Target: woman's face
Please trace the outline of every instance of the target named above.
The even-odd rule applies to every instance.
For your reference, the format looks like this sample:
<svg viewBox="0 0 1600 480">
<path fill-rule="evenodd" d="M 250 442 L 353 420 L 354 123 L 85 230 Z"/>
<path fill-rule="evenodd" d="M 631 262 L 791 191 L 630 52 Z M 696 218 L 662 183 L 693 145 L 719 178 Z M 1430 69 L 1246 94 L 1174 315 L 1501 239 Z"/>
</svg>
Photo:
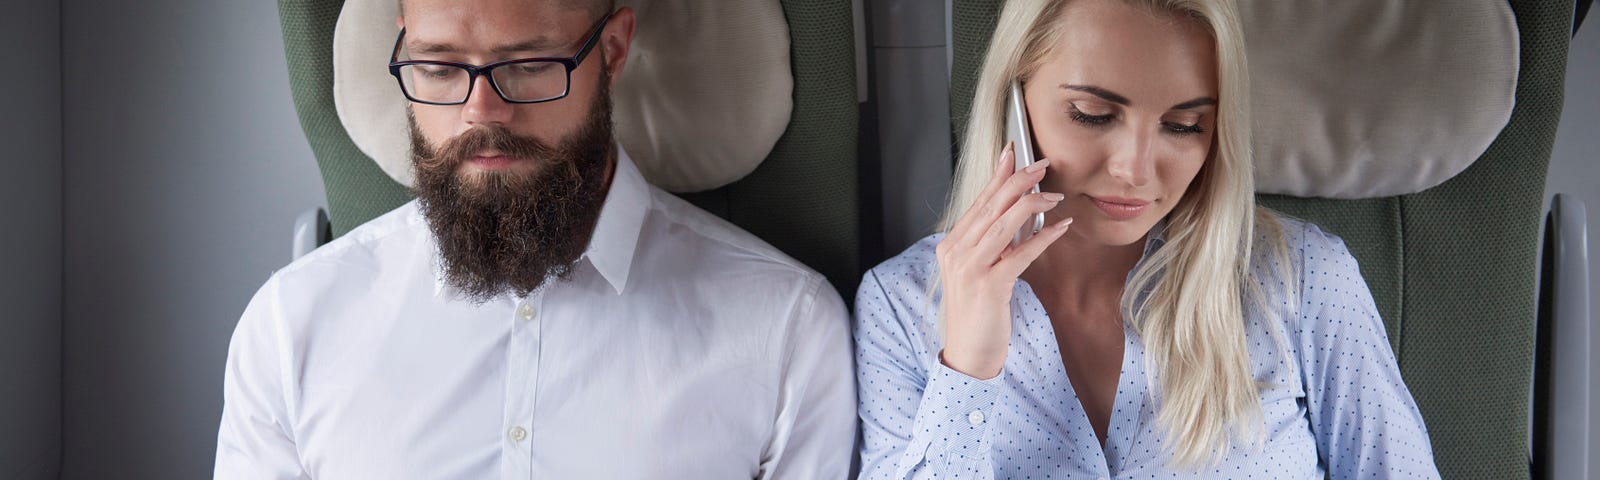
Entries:
<svg viewBox="0 0 1600 480">
<path fill-rule="evenodd" d="M 1062 17 L 1061 33 L 1052 53 L 1026 82 L 1023 91 L 1039 156 L 1051 160 L 1040 190 L 1065 194 L 1067 198 L 1047 214 L 1047 224 L 1070 216 L 1075 220 L 1067 235 L 1090 245 L 1121 246 L 1139 242 L 1159 220 L 1173 210 L 1208 157 L 1215 131 L 1218 92 L 1214 43 L 1207 28 L 1197 22 L 1127 6 L 1113 0 L 1078 0 L 1068 5 Z"/>
</svg>

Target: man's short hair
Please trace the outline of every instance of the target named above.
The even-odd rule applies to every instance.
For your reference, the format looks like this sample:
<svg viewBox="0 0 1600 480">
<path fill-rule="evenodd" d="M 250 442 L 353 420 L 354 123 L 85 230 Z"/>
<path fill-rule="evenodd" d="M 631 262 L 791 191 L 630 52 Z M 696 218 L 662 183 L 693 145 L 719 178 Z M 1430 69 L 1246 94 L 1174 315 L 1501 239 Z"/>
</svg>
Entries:
<svg viewBox="0 0 1600 480">
<path fill-rule="evenodd" d="M 615 0 L 561 0 L 571 8 L 588 8 L 593 18 L 597 20 L 602 17 L 610 13 L 616 9 Z"/>
</svg>

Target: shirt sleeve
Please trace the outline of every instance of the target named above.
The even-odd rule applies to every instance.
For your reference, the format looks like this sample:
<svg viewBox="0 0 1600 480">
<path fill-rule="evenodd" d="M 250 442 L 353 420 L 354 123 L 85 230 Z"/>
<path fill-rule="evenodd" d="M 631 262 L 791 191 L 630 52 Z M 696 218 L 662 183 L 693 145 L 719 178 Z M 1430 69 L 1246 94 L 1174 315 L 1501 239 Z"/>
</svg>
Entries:
<svg viewBox="0 0 1600 480">
<path fill-rule="evenodd" d="M 839 295 L 825 279 L 814 274 L 785 334 L 778 413 L 775 433 L 763 459 L 760 478 L 775 480 L 848 478 L 851 467 L 856 436 L 855 399 L 855 384 L 852 377 L 848 313 Z"/>
<path fill-rule="evenodd" d="M 214 476 L 218 479 L 310 479 L 301 466 L 293 439 L 283 386 L 286 378 L 280 347 L 283 343 L 277 303 L 276 279 L 272 279 L 257 293 L 245 310 L 233 335 L 225 368 L 224 389 L 224 405 L 218 438 Z"/>
<path fill-rule="evenodd" d="M 1357 262 L 1339 238 L 1308 226 L 1301 244 L 1301 310 L 1296 334 L 1307 393 L 1307 408 L 1320 456 L 1332 479 L 1401 478 L 1438 478 L 1429 438 L 1414 399 L 1404 383 L 1373 298 L 1360 273 Z"/>
<path fill-rule="evenodd" d="M 856 323 L 854 331 L 863 440 L 861 479 L 994 478 L 992 458 L 992 427 L 996 422 L 996 405 L 1001 402 L 1004 371 L 993 379 L 978 380 L 944 366 L 935 353 L 928 353 L 917 326 L 926 312 L 897 310 L 875 273 L 869 271 L 856 296 Z"/>
</svg>

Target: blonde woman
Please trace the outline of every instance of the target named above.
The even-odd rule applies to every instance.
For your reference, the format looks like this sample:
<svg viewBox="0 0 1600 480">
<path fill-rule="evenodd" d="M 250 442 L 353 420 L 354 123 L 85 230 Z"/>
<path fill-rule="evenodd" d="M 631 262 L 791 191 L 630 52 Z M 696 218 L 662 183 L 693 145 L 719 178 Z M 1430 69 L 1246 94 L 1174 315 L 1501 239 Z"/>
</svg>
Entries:
<svg viewBox="0 0 1600 480">
<path fill-rule="evenodd" d="M 864 478 L 1127 478 L 1174 477 L 1335 478 L 1438 477 L 1422 418 L 1402 380 L 1369 291 L 1343 241 L 1308 224 L 1279 218 L 1254 206 L 1243 35 L 1231 0 L 1010 0 L 1003 10 L 985 60 L 968 124 L 952 199 L 941 230 L 867 273 L 856 298 L 856 339 Z M 1006 100 L 1013 80 L 1021 84 L 1040 161 L 1034 169 L 1015 171 L 1005 132 Z M 1013 247 L 1012 236 L 1041 211 L 1047 221 L 1043 230 Z"/>
</svg>

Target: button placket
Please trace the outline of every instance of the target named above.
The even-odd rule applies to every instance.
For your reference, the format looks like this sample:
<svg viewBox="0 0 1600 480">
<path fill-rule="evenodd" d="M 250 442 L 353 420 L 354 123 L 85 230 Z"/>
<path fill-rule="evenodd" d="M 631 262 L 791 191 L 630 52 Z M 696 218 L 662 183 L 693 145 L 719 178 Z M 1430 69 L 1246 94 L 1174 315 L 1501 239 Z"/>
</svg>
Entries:
<svg viewBox="0 0 1600 480">
<path fill-rule="evenodd" d="M 531 439 L 534 429 L 533 419 L 536 406 L 541 343 L 540 339 L 542 291 L 519 300 L 508 313 L 509 325 L 505 356 L 507 370 L 503 420 L 502 426 L 506 441 L 502 457 L 507 468 L 506 473 L 517 478 L 527 478 L 532 474 Z"/>
</svg>

